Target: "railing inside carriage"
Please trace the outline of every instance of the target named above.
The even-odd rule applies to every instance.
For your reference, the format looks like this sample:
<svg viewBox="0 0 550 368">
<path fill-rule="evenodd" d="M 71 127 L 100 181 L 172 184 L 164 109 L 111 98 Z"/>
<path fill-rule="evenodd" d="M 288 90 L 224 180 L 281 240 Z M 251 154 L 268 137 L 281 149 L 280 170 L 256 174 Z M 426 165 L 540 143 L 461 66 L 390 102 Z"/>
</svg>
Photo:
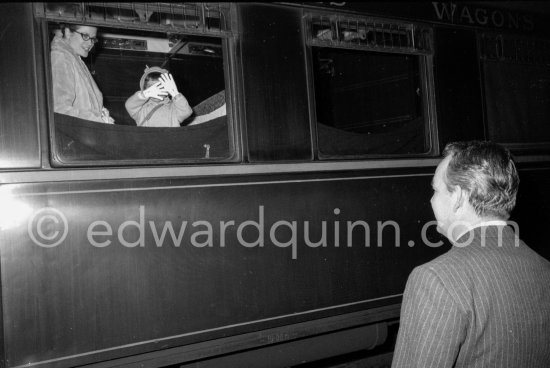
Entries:
<svg viewBox="0 0 550 368">
<path fill-rule="evenodd" d="M 127 28 L 135 28 L 162 31 L 183 31 L 192 33 L 224 35 L 230 33 L 231 27 L 230 3 L 110 3 L 57 2 L 53 3 L 34 3 L 34 12 L 37 17 L 55 21 L 78 22 L 107 26 L 113 26 Z"/>
</svg>

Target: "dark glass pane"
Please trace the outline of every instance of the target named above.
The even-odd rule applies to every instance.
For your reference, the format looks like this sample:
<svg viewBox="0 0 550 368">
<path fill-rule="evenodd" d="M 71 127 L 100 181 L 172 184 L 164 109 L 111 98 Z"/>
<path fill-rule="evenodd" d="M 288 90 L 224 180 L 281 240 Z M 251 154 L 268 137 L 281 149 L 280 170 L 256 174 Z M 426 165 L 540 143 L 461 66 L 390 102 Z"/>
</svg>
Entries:
<svg viewBox="0 0 550 368">
<path fill-rule="evenodd" d="M 487 131 L 489 139 L 503 143 L 513 144 L 519 148 L 532 148 L 536 147 L 547 148 L 550 142 L 550 127 L 547 122 L 550 115 L 550 40 L 518 37 L 499 34 L 485 33 L 480 36 L 482 67 L 484 77 L 485 99 L 487 114 Z"/>
<path fill-rule="evenodd" d="M 503 62 L 487 61 L 484 65 L 488 131 L 488 138 L 501 143 L 535 143 L 550 142 L 550 126 L 548 122 L 550 115 L 550 67 L 540 65 L 523 65 Z"/>
<path fill-rule="evenodd" d="M 80 162 L 94 163 L 87 161 L 96 161 L 100 163 L 104 161 L 153 160 L 161 160 L 171 159 L 171 163 L 178 159 L 197 160 L 220 160 L 229 157 L 230 147 L 228 137 L 228 124 L 225 115 L 199 125 L 185 126 L 177 128 L 158 127 L 143 127 L 113 124 L 105 124 L 56 113 L 54 118 L 56 146 L 54 148 L 54 162 L 61 164 L 76 164 Z"/>
<path fill-rule="evenodd" d="M 419 69 L 419 56 L 390 53 L 382 53 L 330 48 L 319 48 L 313 47 L 314 77 L 319 151 L 321 156 L 359 155 L 370 154 L 417 154 L 426 153 L 429 149 L 426 118 L 424 114 Z"/>
</svg>

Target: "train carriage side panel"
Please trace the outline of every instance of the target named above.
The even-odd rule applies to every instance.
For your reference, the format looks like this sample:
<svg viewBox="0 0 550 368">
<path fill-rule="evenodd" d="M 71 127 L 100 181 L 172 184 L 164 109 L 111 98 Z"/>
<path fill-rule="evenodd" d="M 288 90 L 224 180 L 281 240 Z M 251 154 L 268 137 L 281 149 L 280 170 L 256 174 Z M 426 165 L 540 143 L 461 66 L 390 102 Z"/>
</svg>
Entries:
<svg viewBox="0 0 550 368">
<path fill-rule="evenodd" d="M 0 98 L 0 169 L 7 168 L 35 168 L 40 167 L 40 150 L 38 121 L 40 112 L 37 106 L 37 79 L 35 65 L 35 50 L 41 46 L 40 42 L 35 41 L 33 29 L 32 4 L 14 4 L 0 4 L 0 49 L 2 53 L 0 60 L 0 85 L 1 89 Z"/>
<path fill-rule="evenodd" d="M 347 174 L 337 178 L 329 176 L 257 177 L 226 179 L 188 179 L 79 182 L 12 185 L 14 198 L 28 208 L 27 217 L 3 232 L 1 250 L 6 358 L 10 366 L 28 365 L 69 366 L 161 350 L 301 322 L 399 304 L 405 279 L 415 265 L 429 260 L 447 248 L 434 229 L 429 208 L 430 175 L 395 175 L 365 176 Z M 373 316 L 374 322 L 388 317 Z M 410 191 L 419 194 L 412 199 Z"/>
<path fill-rule="evenodd" d="M 434 65 L 435 81 L 438 105 L 438 126 L 440 149 L 442 150 L 446 144 L 452 141 L 480 139 L 484 138 L 482 105 L 481 104 L 481 89 L 475 31 L 454 28 L 438 27 L 434 30 L 435 51 Z"/>
<path fill-rule="evenodd" d="M 242 63 L 244 82 L 245 113 L 247 122 L 249 159 L 253 162 L 262 161 L 291 160 L 311 160 L 311 137 L 309 125 L 307 85 L 305 66 L 301 9 L 291 8 L 280 8 L 269 5 L 241 4 L 239 8 L 239 16 L 243 31 L 241 45 Z"/>
</svg>

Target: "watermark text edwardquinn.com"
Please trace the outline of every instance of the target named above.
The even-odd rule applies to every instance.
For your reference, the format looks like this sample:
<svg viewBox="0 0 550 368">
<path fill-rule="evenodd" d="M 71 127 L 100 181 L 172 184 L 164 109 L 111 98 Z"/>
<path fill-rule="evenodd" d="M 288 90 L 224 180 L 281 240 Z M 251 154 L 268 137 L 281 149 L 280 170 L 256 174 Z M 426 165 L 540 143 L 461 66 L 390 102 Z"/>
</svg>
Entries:
<svg viewBox="0 0 550 368">
<path fill-rule="evenodd" d="M 91 220 L 86 229 L 86 240 L 92 246 L 99 248 L 107 247 L 116 242 L 127 248 L 151 246 L 157 247 L 170 246 L 178 247 L 190 245 L 199 248 L 219 246 L 225 247 L 228 232 L 235 231 L 236 240 L 240 246 L 250 248 L 266 246 L 266 242 L 280 248 L 290 248 L 292 260 L 298 258 L 298 243 L 312 248 L 333 246 L 334 247 L 371 246 L 371 230 L 376 232 L 376 247 L 388 246 L 401 247 L 401 233 L 399 224 L 392 220 L 381 221 L 371 224 L 364 220 L 344 221 L 333 220 L 329 221 L 320 221 L 320 234 L 313 236 L 310 232 L 317 224 L 313 224 L 308 221 L 290 221 L 282 219 L 266 226 L 264 206 L 259 205 L 256 219 L 239 222 L 232 220 L 223 220 L 215 222 L 202 220 L 190 222 L 185 220 L 176 222 L 148 219 L 145 206 L 140 205 L 138 209 L 138 220 L 127 220 L 115 226 L 103 219 Z M 63 243 L 70 231 L 67 217 L 59 210 L 52 207 L 44 207 L 34 212 L 28 223 L 28 234 L 32 241 L 40 247 L 53 248 Z M 422 243 L 429 247 L 438 247 L 444 244 L 441 240 L 433 242 L 427 238 L 428 228 L 437 226 L 437 222 L 433 220 L 425 223 L 420 232 Z M 514 228 L 516 235 L 516 245 L 519 244 L 519 229 L 517 223 L 508 220 L 507 224 Z M 467 246 L 474 238 L 470 236 L 453 245 L 458 246 Z M 153 244 L 146 244 L 146 234 L 150 234 Z M 406 245 L 412 248 L 415 244 L 414 240 L 409 240 Z M 336 216 L 342 212 L 336 207 L 333 212 Z M 384 241 L 384 237 L 391 238 L 391 245 Z M 449 233 L 453 230 L 451 227 L 461 225 L 457 223 L 451 226 Z M 215 234 L 219 234 L 219 239 L 215 242 Z M 345 236 L 346 241 L 340 241 Z M 363 239 L 358 244 L 357 239 Z M 356 243 L 353 244 L 354 234 Z M 246 230 L 249 235 L 244 236 Z"/>
</svg>

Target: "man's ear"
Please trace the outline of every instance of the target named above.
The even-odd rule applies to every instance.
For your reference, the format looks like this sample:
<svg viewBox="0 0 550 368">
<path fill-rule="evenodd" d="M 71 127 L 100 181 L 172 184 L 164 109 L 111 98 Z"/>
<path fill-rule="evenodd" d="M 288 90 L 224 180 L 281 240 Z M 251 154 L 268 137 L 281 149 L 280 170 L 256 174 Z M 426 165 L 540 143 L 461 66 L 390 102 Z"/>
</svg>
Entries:
<svg viewBox="0 0 550 368">
<path fill-rule="evenodd" d="M 452 209 L 455 213 L 456 212 L 464 206 L 468 200 L 468 196 L 466 192 L 459 186 L 458 185 L 454 187 L 454 191 L 451 193 L 452 203 Z"/>
</svg>

